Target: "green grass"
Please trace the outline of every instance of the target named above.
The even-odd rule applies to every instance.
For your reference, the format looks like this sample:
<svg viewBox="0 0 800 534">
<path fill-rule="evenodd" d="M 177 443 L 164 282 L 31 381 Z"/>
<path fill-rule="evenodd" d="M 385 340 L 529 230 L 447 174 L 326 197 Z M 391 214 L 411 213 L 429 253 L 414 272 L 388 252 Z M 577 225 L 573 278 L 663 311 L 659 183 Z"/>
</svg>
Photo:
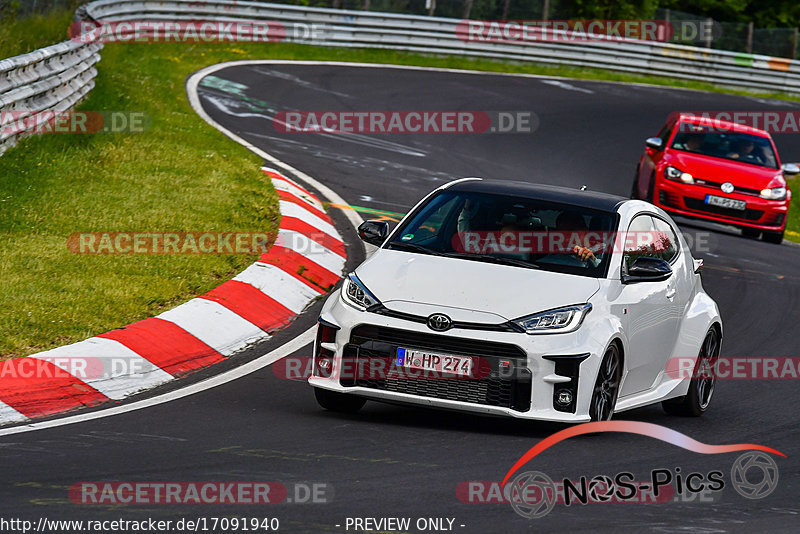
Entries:
<svg viewBox="0 0 800 534">
<path fill-rule="evenodd" d="M 16 56 L 68 39 L 68 28 L 73 19 L 74 10 L 66 9 L 55 9 L 45 15 L 39 14 L 16 19 L 4 20 L 0 23 L 0 59 Z"/>
<path fill-rule="evenodd" d="M 619 74 L 606 71 L 412 54 L 384 50 L 327 48 L 289 44 L 113 44 L 103 50 L 97 86 L 81 109 L 145 112 L 152 120 L 151 128 L 144 134 L 49 135 L 32 138 L 0 157 L 0 241 L 4 245 L 0 263 L 0 358 L 20 356 L 79 340 L 152 315 L 210 289 L 254 260 L 252 256 L 218 255 L 185 256 L 75 255 L 66 250 L 67 237 L 74 232 L 126 231 L 147 232 L 216 231 L 275 231 L 279 217 L 274 189 L 258 171 L 260 160 L 201 121 L 185 101 L 184 77 L 202 67 L 228 60 L 264 59 L 334 60 L 400 64 L 534 74 L 662 85 L 723 92 L 734 92 L 707 84 Z M 794 208 L 790 213 L 788 238 L 800 241 L 800 213 Z M 7 55 L 12 38 L 0 41 L 0 51 Z M 41 34 L 54 34 L 60 19 Z"/>
<path fill-rule="evenodd" d="M 184 83 L 186 75 L 204 66 L 237 57 L 232 47 L 208 48 L 205 52 L 182 45 L 116 45 L 105 48 L 95 91 L 81 107 L 88 110 L 128 110 L 146 113 L 153 121 L 148 132 L 136 134 L 46 135 L 30 138 L 0 158 L 0 242 L 4 243 L 0 264 L 0 353 L 4 358 L 20 356 L 89 337 L 158 313 L 213 287 L 254 261 L 253 255 L 77 255 L 67 250 L 67 237 L 74 232 L 275 232 L 279 221 L 276 193 L 260 169 L 261 160 L 239 145 L 229 141 L 197 117 L 186 101 Z"/>
</svg>

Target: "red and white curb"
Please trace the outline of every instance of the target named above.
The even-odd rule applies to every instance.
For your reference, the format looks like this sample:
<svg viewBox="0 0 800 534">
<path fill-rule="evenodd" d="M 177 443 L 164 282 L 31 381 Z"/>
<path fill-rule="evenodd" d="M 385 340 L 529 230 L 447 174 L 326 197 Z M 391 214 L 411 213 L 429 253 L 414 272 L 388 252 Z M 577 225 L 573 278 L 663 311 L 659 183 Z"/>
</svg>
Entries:
<svg viewBox="0 0 800 534">
<path fill-rule="evenodd" d="M 263 167 L 278 193 L 281 222 L 275 244 L 253 264 L 231 280 L 204 294 L 161 314 L 71 345 L 64 346 L 22 358 L 0 362 L 0 424 L 15 423 L 117 400 L 171 381 L 193 371 L 215 364 L 254 343 L 268 339 L 273 332 L 288 325 L 312 300 L 324 294 L 340 279 L 346 260 L 345 245 L 319 200 L 307 190 L 274 169 Z"/>
</svg>

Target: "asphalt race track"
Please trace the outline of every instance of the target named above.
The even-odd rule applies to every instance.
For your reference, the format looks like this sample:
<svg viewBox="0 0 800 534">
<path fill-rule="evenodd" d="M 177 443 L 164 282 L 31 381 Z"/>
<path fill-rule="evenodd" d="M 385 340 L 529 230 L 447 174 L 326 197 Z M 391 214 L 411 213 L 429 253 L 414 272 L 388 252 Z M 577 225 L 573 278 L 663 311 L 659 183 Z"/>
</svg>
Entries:
<svg viewBox="0 0 800 534">
<path fill-rule="evenodd" d="M 755 443 L 775 448 L 788 456 L 776 459 L 781 475 L 775 492 L 761 500 L 748 500 L 727 485 L 736 454 L 701 455 L 651 438 L 626 434 L 601 434 L 570 439 L 539 455 L 526 469 L 543 472 L 555 480 L 632 472 L 638 481 L 649 478 L 651 470 L 680 468 L 680 473 L 723 471 L 727 487 L 709 498 L 680 499 L 662 504 L 607 503 L 558 505 L 543 519 L 524 519 L 507 504 L 460 503 L 455 490 L 463 481 L 497 481 L 534 444 L 565 426 L 464 415 L 370 403 L 356 416 L 335 415 L 318 409 L 309 385 L 280 378 L 268 367 L 228 384 L 151 408 L 84 423 L 0 437 L 0 506 L 4 515 L 32 519 L 196 518 L 201 516 L 278 517 L 284 532 L 346 532 L 347 517 L 400 517 L 419 518 L 452 518 L 455 533 L 509 532 L 796 532 L 800 511 L 800 442 L 797 424 L 797 382 L 793 380 L 720 380 L 709 413 L 698 419 L 669 417 L 657 405 L 620 414 L 617 418 L 661 424 L 708 444 Z M 213 76 L 247 86 L 236 93 L 200 86 L 204 109 L 219 123 L 269 153 L 323 182 L 352 205 L 403 213 L 427 192 L 451 178 L 478 176 L 566 185 L 627 195 L 644 139 L 657 133 L 668 113 L 678 110 L 796 110 L 797 104 L 734 96 L 609 83 L 401 69 L 311 65 L 267 64 L 224 68 Z M 683 231 L 708 249 L 694 254 L 705 259 L 704 286 L 720 305 L 725 327 L 723 356 L 754 357 L 798 357 L 797 326 L 800 322 L 800 246 L 778 246 L 743 238 L 733 229 L 681 220 Z M 413 134 L 353 136 L 279 133 L 271 120 L 276 110 L 422 110 L 532 111 L 539 118 L 535 132 L 516 134 Z M 208 481 L 278 481 L 291 488 L 296 484 L 324 483 L 328 502 L 279 504 L 268 506 L 93 506 L 72 504 L 66 490 L 78 481 Z M 264 353 L 312 326 L 318 306 L 276 338 L 249 351 L 239 362 Z M 800 135 L 775 136 L 783 161 L 800 161 Z M 353 263 L 363 257 L 350 226 L 337 214 Z M 310 345 L 296 354 L 309 356 Z"/>
</svg>

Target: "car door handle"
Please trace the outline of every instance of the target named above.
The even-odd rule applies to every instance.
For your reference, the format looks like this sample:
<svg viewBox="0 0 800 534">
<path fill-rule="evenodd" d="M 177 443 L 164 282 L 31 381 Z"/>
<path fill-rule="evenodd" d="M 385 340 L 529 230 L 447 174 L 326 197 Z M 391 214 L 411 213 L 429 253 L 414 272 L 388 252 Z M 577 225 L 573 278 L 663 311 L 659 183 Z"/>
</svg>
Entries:
<svg viewBox="0 0 800 534">
<path fill-rule="evenodd" d="M 669 288 L 666 293 L 666 297 L 671 300 L 672 300 L 676 293 L 676 289 L 674 288 Z"/>
</svg>

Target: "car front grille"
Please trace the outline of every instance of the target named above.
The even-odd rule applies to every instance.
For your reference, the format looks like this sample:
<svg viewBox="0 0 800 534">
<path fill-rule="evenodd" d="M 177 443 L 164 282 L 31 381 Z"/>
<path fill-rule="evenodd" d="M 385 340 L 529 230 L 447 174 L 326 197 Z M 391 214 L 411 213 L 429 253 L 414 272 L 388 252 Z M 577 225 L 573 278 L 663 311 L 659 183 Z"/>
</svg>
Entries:
<svg viewBox="0 0 800 534">
<path fill-rule="evenodd" d="M 720 182 L 702 179 L 695 176 L 695 180 L 698 185 L 702 185 L 713 188 L 717 189 L 721 189 L 721 187 L 724 182 Z M 756 196 L 760 196 L 760 190 L 742 187 L 738 186 L 734 186 L 734 192 L 744 194 L 752 195 Z"/>
<path fill-rule="evenodd" d="M 720 216 L 728 218 L 752 221 L 758 221 L 763 215 L 765 211 L 752 209 L 739 210 L 715 206 L 707 204 L 702 200 L 689 197 L 684 197 L 684 202 L 687 208 L 691 210 Z"/>
<path fill-rule="evenodd" d="M 343 359 L 350 360 L 348 367 L 352 369 L 371 359 L 378 359 L 391 362 L 392 369 L 384 376 L 362 376 L 358 373 L 340 378 L 340 383 L 347 387 L 358 386 L 377 390 L 498 407 L 510 408 L 521 412 L 529 410 L 531 394 L 531 374 L 527 367 L 526 353 L 518 346 L 475 339 L 461 338 L 369 325 L 360 325 L 352 330 L 350 341 L 344 348 Z M 413 349 L 425 349 L 454 355 L 479 357 L 483 372 L 477 373 L 479 378 L 429 377 L 419 377 L 397 376 L 393 371 L 400 371 L 395 364 L 397 351 L 399 347 Z"/>
</svg>

